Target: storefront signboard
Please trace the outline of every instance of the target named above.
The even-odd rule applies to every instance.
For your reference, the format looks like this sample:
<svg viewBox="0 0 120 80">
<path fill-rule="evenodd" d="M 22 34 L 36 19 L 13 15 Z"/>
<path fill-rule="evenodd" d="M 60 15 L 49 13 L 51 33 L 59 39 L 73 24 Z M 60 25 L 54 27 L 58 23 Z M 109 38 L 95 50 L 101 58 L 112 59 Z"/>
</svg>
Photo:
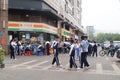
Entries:
<svg viewBox="0 0 120 80">
<path fill-rule="evenodd" d="M 37 23 L 23 22 L 15 22 L 9 21 L 8 24 L 8 31 L 30 31 L 43 32 L 54 34 L 57 34 L 58 32 L 57 28 L 46 24 L 44 23 Z"/>
<path fill-rule="evenodd" d="M 70 31 L 63 29 L 62 30 L 62 36 L 64 36 L 68 38 L 70 38 L 70 34 L 71 36 Z"/>
</svg>

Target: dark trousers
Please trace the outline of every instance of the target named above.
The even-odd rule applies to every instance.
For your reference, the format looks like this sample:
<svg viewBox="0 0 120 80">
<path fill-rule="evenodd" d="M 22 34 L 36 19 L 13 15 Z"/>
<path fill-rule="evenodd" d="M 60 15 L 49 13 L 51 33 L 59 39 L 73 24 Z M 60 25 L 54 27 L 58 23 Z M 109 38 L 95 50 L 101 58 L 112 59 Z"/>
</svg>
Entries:
<svg viewBox="0 0 120 80">
<path fill-rule="evenodd" d="M 75 62 L 75 57 L 74 56 L 70 56 L 70 62 L 69 60 L 70 64 L 70 68 L 72 68 L 74 66 L 76 69 L 77 67 L 77 66 Z"/>
<path fill-rule="evenodd" d="M 87 52 L 82 52 L 81 55 L 81 66 L 79 67 L 83 68 L 83 63 L 85 68 L 86 65 L 88 68 L 89 65 L 87 61 Z"/>
<path fill-rule="evenodd" d="M 93 58 L 95 53 L 97 58 L 97 51 L 93 51 L 92 57 L 93 55 Z"/>
<path fill-rule="evenodd" d="M 13 59 L 15 59 L 15 53 L 14 49 L 12 49 L 10 54 L 10 58 Z"/>
<path fill-rule="evenodd" d="M 56 61 L 57 66 L 59 66 L 60 65 L 58 55 L 57 56 L 55 52 L 54 57 L 52 63 L 53 66 Z"/>
<path fill-rule="evenodd" d="M 47 55 L 50 55 L 49 48 L 46 49 Z"/>
</svg>

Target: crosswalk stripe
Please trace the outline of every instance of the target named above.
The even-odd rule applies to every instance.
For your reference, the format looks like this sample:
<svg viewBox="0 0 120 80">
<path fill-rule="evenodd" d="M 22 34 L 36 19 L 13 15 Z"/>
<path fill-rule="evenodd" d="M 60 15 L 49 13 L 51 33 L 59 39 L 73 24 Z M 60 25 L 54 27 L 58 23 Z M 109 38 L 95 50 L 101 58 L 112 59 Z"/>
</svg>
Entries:
<svg viewBox="0 0 120 80">
<path fill-rule="evenodd" d="M 69 63 L 68 63 L 63 67 L 65 68 L 69 68 Z"/>
<path fill-rule="evenodd" d="M 119 68 L 116 64 L 112 64 L 112 66 L 116 73 L 120 73 L 120 69 Z"/>
<path fill-rule="evenodd" d="M 102 74 L 103 72 L 102 64 L 98 63 L 96 65 L 96 73 Z"/>
<path fill-rule="evenodd" d="M 52 67 L 50 64 L 49 66 L 47 66 L 41 69 L 42 70 L 46 70 Z"/>
<path fill-rule="evenodd" d="M 50 61 L 44 61 L 39 63 L 38 63 L 31 66 L 28 66 L 27 69 L 32 69 L 30 68 L 35 67 L 46 63 Z"/>
<path fill-rule="evenodd" d="M 29 61 L 16 65 L 12 66 L 11 68 L 19 67 L 20 66 L 24 65 L 35 62 L 38 60 L 31 60 L 33 61 Z"/>
<path fill-rule="evenodd" d="M 109 61 L 109 59 L 110 58 L 106 57 L 106 60 Z"/>
</svg>

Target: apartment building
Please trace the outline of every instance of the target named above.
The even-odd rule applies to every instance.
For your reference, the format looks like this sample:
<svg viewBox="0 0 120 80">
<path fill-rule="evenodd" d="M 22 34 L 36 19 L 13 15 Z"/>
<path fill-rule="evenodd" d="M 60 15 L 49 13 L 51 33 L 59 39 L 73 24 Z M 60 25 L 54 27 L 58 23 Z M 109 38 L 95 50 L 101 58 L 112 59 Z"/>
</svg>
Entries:
<svg viewBox="0 0 120 80">
<path fill-rule="evenodd" d="M 8 13 L 8 16 L 6 14 L 6 21 L 8 17 L 8 26 L 5 29 L 6 32 L 7 30 L 8 38 L 9 38 L 8 41 L 9 41 L 13 38 L 20 40 L 24 39 L 22 40 L 34 41 L 38 41 L 41 43 L 43 43 L 48 40 L 51 41 L 53 40 L 55 35 L 59 35 L 61 36 L 63 41 L 69 40 L 71 38 L 78 38 L 79 36 L 84 34 L 83 27 L 81 27 L 81 0 L 4 0 L 0 0 L 1 2 L 3 1 L 3 3 L 7 2 L 6 6 L 8 6 L 6 13 Z M 3 21 L 3 20 L 4 19 L 0 20 Z"/>
</svg>

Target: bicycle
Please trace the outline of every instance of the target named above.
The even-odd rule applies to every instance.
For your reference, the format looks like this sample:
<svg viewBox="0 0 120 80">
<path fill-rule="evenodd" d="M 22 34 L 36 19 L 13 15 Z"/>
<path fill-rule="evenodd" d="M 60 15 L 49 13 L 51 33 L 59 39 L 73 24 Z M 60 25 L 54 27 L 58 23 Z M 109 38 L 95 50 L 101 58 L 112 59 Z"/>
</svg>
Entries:
<svg viewBox="0 0 120 80">
<path fill-rule="evenodd" d="M 110 50 L 110 48 L 105 48 L 101 50 L 100 49 L 99 54 L 100 56 L 104 56 L 107 55 Z"/>
</svg>

